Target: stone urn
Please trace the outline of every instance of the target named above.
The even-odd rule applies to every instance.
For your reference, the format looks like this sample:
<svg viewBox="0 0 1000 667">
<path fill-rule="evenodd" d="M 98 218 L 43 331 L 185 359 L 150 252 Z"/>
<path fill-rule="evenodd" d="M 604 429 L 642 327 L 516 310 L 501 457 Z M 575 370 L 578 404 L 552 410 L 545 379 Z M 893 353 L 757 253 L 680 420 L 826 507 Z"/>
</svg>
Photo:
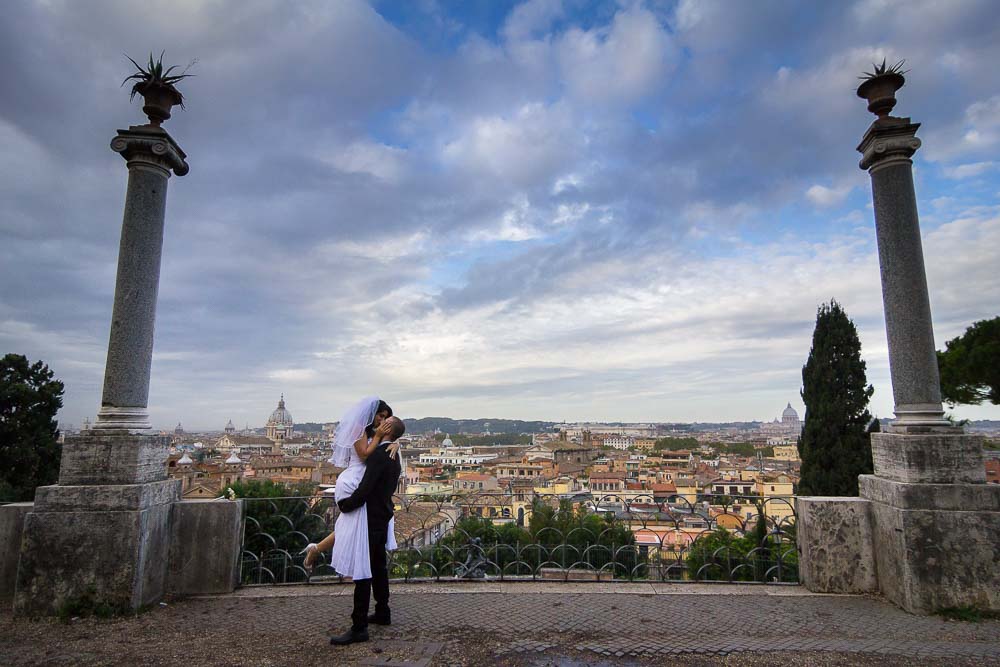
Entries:
<svg viewBox="0 0 1000 667">
<path fill-rule="evenodd" d="M 880 118 L 887 117 L 896 104 L 895 92 L 905 84 L 905 77 L 899 72 L 888 72 L 865 79 L 857 89 L 857 95 L 868 101 L 868 110 Z"/>
<path fill-rule="evenodd" d="M 180 93 L 173 85 L 156 82 L 148 82 L 138 87 L 137 92 L 143 96 L 144 104 L 142 111 L 148 116 L 151 126 L 159 127 L 161 123 L 171 117 L 171 108 L 182 103 L 183 99 Z"/>
</svg>

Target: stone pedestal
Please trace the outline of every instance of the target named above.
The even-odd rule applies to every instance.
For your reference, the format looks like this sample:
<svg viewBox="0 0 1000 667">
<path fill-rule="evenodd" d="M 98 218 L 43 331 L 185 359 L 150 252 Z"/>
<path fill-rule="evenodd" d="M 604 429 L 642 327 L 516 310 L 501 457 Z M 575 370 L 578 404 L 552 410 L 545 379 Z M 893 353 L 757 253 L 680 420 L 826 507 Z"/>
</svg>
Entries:
<svg viewBox="0 0 1000 667">
<path fill-rule="evenodd" d="M 872 537 L 880 590 L 886 597 L 906 610 L 916 613 L 932 613 L 942 608 L 970 606 L 985 609 L 1000 609 L 1000 485 L 986 485 L 981 437 L 962 434 L 945 435 L 937 434 L 922 435 L 882 433 L 871 436 L 875 474 L 859 477 L 861 497 L 870 503 L 873 529 Z"/>
<path fill-rule="evenodd" d="M 14 600 L 15 613 L 31 615 L 57 613 L 64 605 L 87 599 L 118 611 L 133 610 L 157 601 L 165 595 L 172 505 L 180 500 L 180 480 L 166 480 L 165 460 L 167 443 L 162 437 L 127 434 L 96 433 L 66 438 L 59 485 L 37 488 L 33 511 L 25 516 Z"/>
</svg>

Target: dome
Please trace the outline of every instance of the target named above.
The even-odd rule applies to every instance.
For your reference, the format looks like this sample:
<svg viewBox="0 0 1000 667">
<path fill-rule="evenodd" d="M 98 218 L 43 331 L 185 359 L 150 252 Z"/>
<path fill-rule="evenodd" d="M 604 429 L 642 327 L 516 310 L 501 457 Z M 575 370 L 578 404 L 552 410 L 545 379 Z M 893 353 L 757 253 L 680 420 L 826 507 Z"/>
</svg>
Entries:
<svg viewBox="0 0 1000 667">
<path fill-rule="evenodd" d="M 269 425 L 289 426 L 293 426 L 294 424 L 292 416 L 289 411 L 285 408 L 285 404 L 282 395 L 279 401 L 276 409 L 272 412 L 268 422 Z"/>
<path fill-rule="evenodd" d="M 454 445 L 452 440 L 450 438 L 448 433 L 445 438 L 442 442 L 442 447 L 453 447 Z"/>
<path fill-rule="evenodd" d="M 789 403 L 786 408 L 782 413 L 782 421 L 798 421 L 799 417 L 796 410 Z"/>
<path fill-rule="evenodd" d="M 181 458 L 176 463 L 180 465 L 192 464 L 193 460 L 190 457 L 187 452 L 184 452 Z"/>
<path fill-rule="evenodd" d="M 236 450 L 234 449 L 224 463 L 229 464 L 241 464 L 242 462 L 238 455 Z"/>
</svg>

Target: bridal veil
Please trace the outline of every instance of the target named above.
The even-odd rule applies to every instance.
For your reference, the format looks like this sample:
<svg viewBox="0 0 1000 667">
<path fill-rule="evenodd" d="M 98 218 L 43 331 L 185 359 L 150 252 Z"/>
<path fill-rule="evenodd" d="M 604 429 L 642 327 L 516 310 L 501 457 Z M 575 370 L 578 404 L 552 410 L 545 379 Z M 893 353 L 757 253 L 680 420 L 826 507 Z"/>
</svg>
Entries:
<svg viewBox="0 0 1000 667">
<path fill-rule="evenodd" d="M 346 468 L 349 464 L 354 443 L 361 437 L 367 427 L 373 423 L 380 398 L 376 396 L 369 396 L 364 398 L 345 412 L 339 423 L 335 434 L 333 446 L 333 453 L 329 461 L 336 466 Z"/>
</svg>

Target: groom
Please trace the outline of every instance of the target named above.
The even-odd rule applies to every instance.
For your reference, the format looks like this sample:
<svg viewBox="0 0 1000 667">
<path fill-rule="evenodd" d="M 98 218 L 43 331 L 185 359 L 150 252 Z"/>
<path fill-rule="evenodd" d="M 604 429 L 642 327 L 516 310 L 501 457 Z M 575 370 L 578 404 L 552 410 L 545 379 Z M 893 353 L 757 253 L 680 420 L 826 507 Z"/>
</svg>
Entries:
<svg viewBox="0 0 1000 667">
<path fill-rule="evenodd" d="M 390 425 L 387 439 L 382 441 L 366 461 L 366 471 L 359 485 L 353 494 L 339 501 L 338 506 L 342 512 L 351 512 L 367 503 L 368 538 L 372 579 L 355 580 L 354 601 L 351 629 L 343 635 L 331 637 L 330 644 L 342 645 L 369 640 L 367 628 L 369 621 L 381 625 L 390 625 L 389 588 L 385 546 L 388 536 L 388 527 L 394 508 L 392 497 L 396 489 L 401 469 L 398 457 L 391 458 L 386 450 L 386 445 L 398 439 L 405 431 L 404 423 L 397 417 L 391 417 L 385 421 Z M 376 603 L 374 616 L 368 617 L 368 611 L 373 588 Z"/>
</svg>

